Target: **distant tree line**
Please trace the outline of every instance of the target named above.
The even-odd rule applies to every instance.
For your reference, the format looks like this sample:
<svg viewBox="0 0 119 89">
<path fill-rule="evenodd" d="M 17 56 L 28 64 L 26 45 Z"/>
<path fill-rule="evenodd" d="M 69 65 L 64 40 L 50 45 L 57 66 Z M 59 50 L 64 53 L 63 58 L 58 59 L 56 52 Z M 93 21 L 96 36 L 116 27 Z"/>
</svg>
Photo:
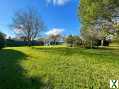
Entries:
<svg viewBox="0 0 119 89">
<path fill-rule="evenodd" d="M 90 48 L 90 44 L 88 43 L 89 42 L 83 39 L 79 36 L 76 36 L 70 35 L 66 37 L 65 36 L 64 42 L 68 45 L 66 46 L 73 47 L 79 47 L 86 48 Z M 101 46 L 101 40 L 100 40 L 96 39 L 98 40 L 93 41 L 92 46 L 93 44 L 92 48 L 99 48 L 97 47 Z M 103 42 L 103 46 L 109 46 L 109 44 L 111 41 L 110 40 L 106 40 L 106 38 L 104 38 Z"/>
<path fill-rule="evenodd" d="M 27 41 L 14 39 L 6 39 L 5 44 L 6 47 L 13 47 L 24 46 L 28 46 L 29 42 Z M 44 42 L 39 40 L 33 40 L 29 43 L 33 46 L 43 46 L 44 44 Z"/>
</svg>

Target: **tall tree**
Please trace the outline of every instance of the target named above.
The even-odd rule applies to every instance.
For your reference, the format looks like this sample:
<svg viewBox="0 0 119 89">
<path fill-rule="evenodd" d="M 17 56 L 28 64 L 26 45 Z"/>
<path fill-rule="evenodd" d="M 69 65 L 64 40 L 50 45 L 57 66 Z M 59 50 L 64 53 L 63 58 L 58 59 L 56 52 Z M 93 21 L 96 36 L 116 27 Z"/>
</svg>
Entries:
<svg viewBox="0 0 119 89">
<path fill-rule="evenodd" d="M 90 35 L 91 38 L 92 36 L 94 40 L 95 39 L 93 32 L 92 32 L 89 30 L 92 30 L 92 26 L 94 31 L 95 29 L 97 33 L 98 31 L 100 35 L 100 32 L 102 32 L 102 35 L 105 36 L 110 33 L 111 34 L 115 32 L 114 29 L 115 31 L 115 27 L 113 26 L 116 18 L 119 16 L 119 0 L 80 0 L 80 4 L 78 13 L 80 17 L 80 20 L 82 24 L 83 32 L 86 32 L 84 33 Z M 92 38 L 90 39 L 91 41 L 92 39 Z M 88 29 L 89 31 L 87 31 Z M 91 32 L 91 34 L 89 33 Z M 86 36 L 88 35 L 84 35 Z"/>
<path fill-rule="evenodd" d="M 44 23 L 41 18 L 41 17 L 38 12 L 39 11 L 37 11 L 34 9 L 33 9 L 29 8 L 31 9 L 21 10 L 16 12 L 13 18 L 13 23 L 12 24 L 13 30 L 14 28 L 17 33 L 17 37 L 18 35 L 23 36 L 24 36 L 28 42 L 28 46 L 32 45 L 31 44 L 31 41 L 34 40 L 38 35 L 39 37 L 39 33 L 43 30 L 44 30 L 45 26 L 44 27 Z"/>
</svg>

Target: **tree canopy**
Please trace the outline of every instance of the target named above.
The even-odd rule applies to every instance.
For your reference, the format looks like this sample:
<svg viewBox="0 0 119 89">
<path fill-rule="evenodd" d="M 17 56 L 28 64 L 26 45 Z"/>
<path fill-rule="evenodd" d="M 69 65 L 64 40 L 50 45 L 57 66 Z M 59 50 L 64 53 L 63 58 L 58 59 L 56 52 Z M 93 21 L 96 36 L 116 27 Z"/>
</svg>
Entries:
<svg viewBox="0 0 119 89">
<path fill-rule="evenodd" d="M 118 12 L 117 8 L 118 10 L 119 8 L 118 9 L 119 5 L 119 0 L 80 0 L 79 13 L 81 20 L 82 23 L 85 24 L 92 24 L 96 23 L 97 20 L 102 19 L 110 21 L 112 21 L 112 18 L 119 15 Z"/>
<path fill-rule="evenodd" d="M 78 11 L 78 15 L 79 15 L 82 26 L 81 30 L 81 34 L 83 38 L 89 38 L 85 40 L 91 41 L 96 39 L 94 38 L 98 39 L 102 38 L 102 39 L 106 36 L 110 34 L 113 34 L 118 32 L 119 26 L 117 19 L 119 16 L 119 0 L 80 0 L 80 3 Z"/>
</svg>

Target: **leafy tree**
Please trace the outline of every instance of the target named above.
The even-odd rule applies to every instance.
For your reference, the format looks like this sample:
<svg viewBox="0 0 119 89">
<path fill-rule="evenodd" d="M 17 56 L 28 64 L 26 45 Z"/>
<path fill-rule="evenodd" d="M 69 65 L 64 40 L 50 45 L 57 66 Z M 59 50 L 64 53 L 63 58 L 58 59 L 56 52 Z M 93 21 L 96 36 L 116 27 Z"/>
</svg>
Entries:
<svg viewBox="0 0 119 89">
<path fill-rule="evenodd" d="M 86 41 L 90 41 L 89 43 L 91 46 L 93 39 L 94 41 L 96 37 L 96 40 L 97 38 L 96 34 L 101 34 L 101 37 L 104 38 L 107 34 L 111 34 L 115 32 L 115 27 L 113 26 L 116 18 L 118 17 L 119 13 L 119 0 L 80 0 L 80 4 L 78 13 L 80 17 L 80 20 L 82 24 L 82 29 L 83 34 L 82 34 Z M 100 35 L 99 37 L 98 39 L 100 39 Z"/>
<path fill-rule="evenodd" d="M 32 39 L 33 41 L 38 35 L 39 37 L 40 32 L 45 29 L 44 23 L 39 15 L 39 13 L 34 9 L 26 9 L 28 10 L 23 10 L 16 12 L 14 17 L 13 18 L 13 23 L 12 24 L 13 30 L 14 28 L 17 34 L 17 36 L 21 36 L 26 38 L 24 39 L 28 41 L 28 46 L 32 45 L 31 44 Z"/>
<path fill-rule="evenodd" d="M 75 46 L 81 46 L 82 42 L 81 38 L 78 36 L 73 36 L 74 41 L 73 44 Z"/>
<path fill-rule="evenodd" d="M 5 48 L 5 33 L 4 35 L 1 31 L 0 33 L 0 48 L 1 50 L 4 46 Z"/>
<path fill-rule="evenodd" d="M 69 35 L 69 36 L 65 38 L 65 42 L 71 47 L 73 47 L 74 40 L 72 35 Z"/>
<path fill-rule="evenodd" d="M 115 17 L 118 16 L 118 10 L 117 10 L 119 6 L 119 0 L 80 0 L 79 13 L 78 11 L 82 23 L 84 24 L 91 25 L 89 24 L 94 24 L 98 21 L 96 20 L 101 20 L 99 19 L 104 20 L 112 21 L 112 19 L 115 15 Z"/>
<path fill-rule="evenodd" d="M 80 46 L 82 42 L 81 38 L 79 36 L 75 36 L 69 35 L 69 36 L 65 38 L 65 42 L 71 47 Z"/>
</svg>

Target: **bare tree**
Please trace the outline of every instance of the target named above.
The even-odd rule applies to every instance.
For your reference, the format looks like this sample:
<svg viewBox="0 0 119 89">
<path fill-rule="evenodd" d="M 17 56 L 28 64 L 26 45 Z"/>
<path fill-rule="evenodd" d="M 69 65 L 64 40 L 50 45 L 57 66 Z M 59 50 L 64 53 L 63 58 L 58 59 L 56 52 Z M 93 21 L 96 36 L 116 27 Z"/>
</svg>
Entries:
<svg viewBox="0 0 119 89">
<path fill-rule="evenodd" d="M 39 13 L 34 9 L 33 9 L 29 8 L 31 9 L 21 10 L 15 13 L 15 17 L 14 15 L 13 20 L 12 26 L 15 30 L 17 34 L 17 36 L 20 35 L 20 36 L 24 36 L 26 39 L 27 42 L 28 40 L 28 46 L 31 46 L 31 41 L 34 40 L 38 35 L 39 37 L 39 33 L 43 30 L 44 30 L 45 27 L 43 22 L 40 16 L 39 17 Z"/>
<path fill-rule="evenodd" d="M 62 35 L 63 29 L 59 29 L 55 28 L 51 30 L 46 33 L 48 36 L 49 40 L 51 41 L 56 45 L 58 41 L 60 41 L 62 39 Z M 50 43 L 51 43 L 52 42 L 50 42 Z"/>
</svg>

